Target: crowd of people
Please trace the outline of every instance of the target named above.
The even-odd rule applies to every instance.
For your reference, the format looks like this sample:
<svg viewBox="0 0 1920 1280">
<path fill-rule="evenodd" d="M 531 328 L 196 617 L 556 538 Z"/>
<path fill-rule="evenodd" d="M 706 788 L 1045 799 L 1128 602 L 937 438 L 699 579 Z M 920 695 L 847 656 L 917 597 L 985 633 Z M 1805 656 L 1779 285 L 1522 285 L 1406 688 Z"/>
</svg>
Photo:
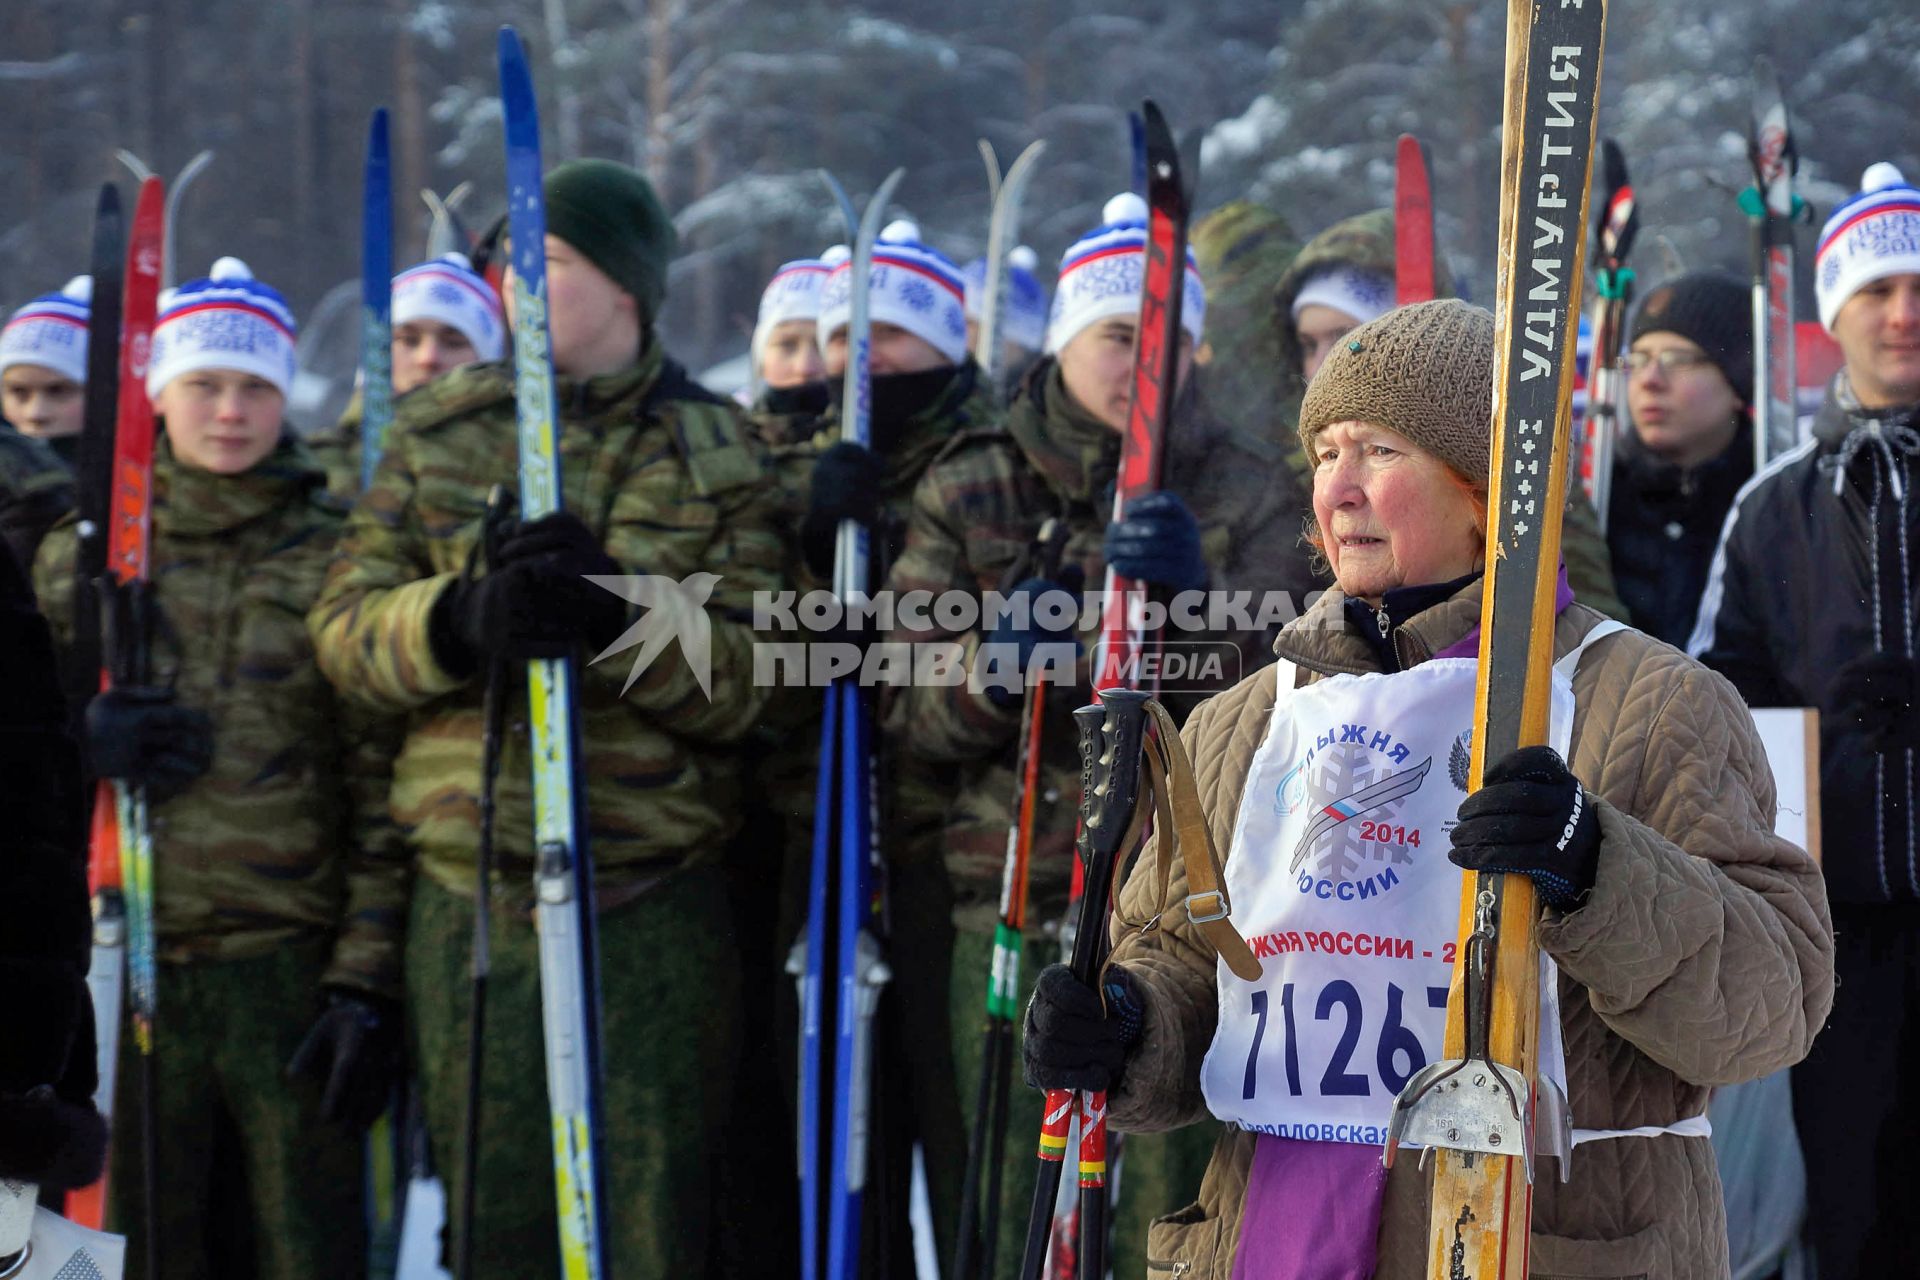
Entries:
<svg viewBox="0 0 1920 1280">
<path fill-rule="evenodd" d="M 1407 757 L 1451 760 L 1471 716 L 1486 546 L 1495 330 L 1490 312 L 1450 297 L 1396 308 L 1393 214 L 1343 220 L 1300 246 L 1282 216 L 1242 200 L 1200 220 L 1182 279 L 1179 384 L 1163 488 L 1112 517 L 1146 255 L 1145 202 L 1118 194 L 1044 282 L 1031 251 L 1015 252 L 994 374 L 973 359 L 985 266 L 957 266 L 906 219 L 885 227 L 871 259 L 871 443 L 839 440 L 854 265 L 844 245 L 782 265 L 762 296 L 742 403 L 699 386 L 659 329 L 675 227 L 644 176 L 592 159 L 546 176 L 547 290 L 564 511 L 489 527 L 489 492 L 517 487 L 516 401 L 502 283 L 456 252 L 393 279 L 393 425 L 364 488 L 360 406 L 312 439 L 286 428 L 297 318 L 263 273 L 228 257 L 163 300 L 145 382 L 155 413 L 152 680 L 101 690 L 80 655 L 74 462 L 83 423 L 89 283 L 83 276 L 19 309 L 0 333 L 0 618 L 14 693 L 0 713 L 16 845 L 0 866 L 0 1174 L 56 1193 L 91 1182 L 107 1156 L 87 995 L 86 780 L 142 784 L 151 803 L 158 986 L 153 1115 L 161 1177 L 142 1180 L 137 1071 L 118 1072 L 109 1221 L 135 1241 L 157 1223 L 165 1277 L 360 1275 L 368 1265 L 365 1129 L 410 1078 L 435 1171 L 477 1196 L 449 1202 L 448 1242 L 473 1232 L 477 1275 L 549 1275 L 557 1237 L 533 900 L 533 806 L 525 686 L 512 684 L 493 788 L 493 876 L 477 889 L 488 673 L 612 647 L 638 613 L 591 577 L 709 575 L 707 670 L 672 650 L 631 676 L 621 660 L 584 665 L 579 698 L 599 957 L 609 1266 L 622 1277 L 798 1275 L 793 1086 L 799 1019 L 787 951 L 803 930 L 822 692 L 770 682 L 756 665 L 756 597 L 830 585 L 836 529 L 865 525 L 886 591 L 1013 602 L 967 629 L 938 611 L 832 641 L 905 642 L 972 666 L 988 651 L 1048 673 L 1034 808 L 1022 1061 L 1000 1187 L 998 1276 L 1014 1275 L 1044 1088 L 1108 1088 L 1126 1145 L 1112 1232 L 1115 1276 L 1425 1275 L 1426 1202 L 1417 1162 L 1381 1169 L 1379 1141 L 1405 1057 L 1336 1043 L 1344 1026 L 1409 1028 L 1424 1062 L 1439 1056 L 1446 989 L 1463 869 L 1513 872 L 1535 881 L 1576 1147 L 1564 1181 L 1535 1181 L 1532 1257 L 1540 1275 L 1920 1274 L 1904 1212 L 1920 1148 L 1919 563 L 1920 191 L 1881 164 L 1827 221 L 1814 260 L 1819 316 L 1846 358 L 1797 448 L 1754 472 L 1752 295 L 1742 278 L 1696 270 L 1645 290 L 1620 353 L 1626 406 L 1603 522 L 1579 491 L 1566 495 L 1550 743 L 1489 762 L 1480 791 L 1436 769 L 1374 840 L 1308 828 L 1317 809 Z M 1007 832 L 1022 794 L 1020 690 L 961 680 L 878 692 L 889 967 L 878 1036 L 866 1274 L 912 1275 L 911 1171 L 920 1152 L 936 1256 L 954 1257 Z M 1088 700 L 1098 612 L 1059 610 L 1110 569 L 1168 599 L 1208 591 L 1286 602 L 1280 613 L 1210 613 L 1171 642 L 1229 658 L 1163 699 L 1184 730 L 1241 931 L 1281 937 L 1356 929 L 1435 945 L 1373 956 L 1280 945 L 1255 984 L 1228 971 L 1150 841 L 1119 897 L 1100 991 L 1049 965 L 1068 900 L 1081 772 L 1072 710 Z M 1775 833 L 1775 781 L 1748 708 L 1818 709 L 1820 863 Z M 1791 1153 L 1805 1192 L 1783 1229 L 1745 1233 L 1756 1174 L 1723 1154 L 1736 1139 Z M 477 1150 L 464 1140 L 476 893 L 490 898 L 493 947 Z M 1721 1125 L 1709 1097 L 1784 1073 L 1791 1098 Z M 1259 1039 L 1284 983 L 1285 1049 Z M 1320 878 L 1373 884 L 1354 899 L 1300 889 Z"/>
</svg>

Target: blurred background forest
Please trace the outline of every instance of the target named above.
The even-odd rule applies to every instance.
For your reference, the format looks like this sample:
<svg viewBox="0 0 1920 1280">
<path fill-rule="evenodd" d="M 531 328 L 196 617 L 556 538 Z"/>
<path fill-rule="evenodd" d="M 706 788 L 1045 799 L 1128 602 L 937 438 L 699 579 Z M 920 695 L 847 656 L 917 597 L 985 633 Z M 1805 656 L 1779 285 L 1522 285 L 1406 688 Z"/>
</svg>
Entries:
<svg viewBox="0 0 1920 1280">
<path fill-rule="evenodd" d="M 991 139 L 1005 162 L 1033 137 L 1051 144 L 1028 200 L 1024 235 L 1048 265 L 1128 179 L 1125 111 L 1155 96 L 1179 129 L 1205 131 L 1200 208 L 1247 196 L 1280 211 L 1301 237 L 1390 198 L 1394 138 L 1411 130 L 1430 146 L 1442 246 L 1468 296 L 1490 300 L 1504 28 L 1499 0 L 1200 0 L 1173 6 L 1141 0 L 900 0 L 859 6 L 783 0 L 70 0 L 60 5 L 7 4 L 0 23 L 0 304 L 9 309 L 84 269 L 92 205 L 102 180 L 128 182 L 113 155 L 125 147 L 167 178 L 200 149 L 216 153 L 180 212 L 180 275 L 201 275 L 215 256 L 236 253 L 288 294 L 304 322 L 357 268 L 361 157 L 367 115 L 380 104 L 393 110 L 399 263 L 420 255 L 427 218 L 416 191 L 474 184 L 463 214 L 476 229 L 501 209 L 502 158 L 492 50 L 499 23 L 517 24 L 535 56 L 548 164 L 576 155 L 611 156 L 646 170 L 676 214 L 683 244 L 664 325 L 669 347 L 696 369 L 744 351 L 761 285 L 781 260 L 816 252 L 837 237 L 832 209 L 812 170 L 828 166 L 859 196 L 896 164 L 909 168 L 899 203 L 957 261 L 979 253 L 986 237 L 987 189 L 975 139 Z M 1745 269 L 1746 233 L 1734 194 L 1748 179 L 1744 144 L 1755 54 L 1775 59 L 1802 157 L 1802 192 L 1821 217 L 1874 160 L 1889 159 L 1920 179 L 1920 5 L 1910 0 L 1612 0 L 1599 129 L 1623 143 L 1642 209 L 1641 276 L 1659 276 L 1662 260 Z M 1801 304 L 1810 318 L 1812 228 L 1803 235 Z"/>
</svg>

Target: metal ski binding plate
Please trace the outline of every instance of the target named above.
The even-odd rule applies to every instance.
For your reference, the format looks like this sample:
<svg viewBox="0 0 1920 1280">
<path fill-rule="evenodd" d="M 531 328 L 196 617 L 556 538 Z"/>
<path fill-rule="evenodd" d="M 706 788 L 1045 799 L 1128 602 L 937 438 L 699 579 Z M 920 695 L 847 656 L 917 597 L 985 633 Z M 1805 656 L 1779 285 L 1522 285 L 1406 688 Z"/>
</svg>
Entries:
<svg viewBox="0 0 1920 1280">
<path fill-rule="evenodd" d="M 1528 1136 L 1531 1107 L 1529 1082 L 1515 1069 L 1480 1058 L 1442 1060 L 1424 1067 L 1411 1078 L 1396 1099 L 1389 1121 L 1383 1164 L 1391 1169 L 1398 1146 L 1404 1142 L 1452 1150 L 1509 1156 L 1521 1154 L 1530 1185 L 1533 1179 L 1533 1161 Z"/>
</svg>

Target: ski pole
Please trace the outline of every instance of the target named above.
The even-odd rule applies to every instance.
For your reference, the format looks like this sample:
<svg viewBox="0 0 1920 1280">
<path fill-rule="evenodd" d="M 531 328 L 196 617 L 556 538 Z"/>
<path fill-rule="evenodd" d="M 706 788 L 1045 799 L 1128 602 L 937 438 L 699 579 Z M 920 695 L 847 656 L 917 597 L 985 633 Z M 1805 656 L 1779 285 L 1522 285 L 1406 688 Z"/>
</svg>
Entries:
<svg viewBox="0 0 1920 1280">
<path fill-rule="evenodd" d="M 997 1253 L 999 1207 L 1010 1082 L 1012 1029 L 1018 1008 L 1019 975 L 1047 684 L 1042 678 L 1028 687 L 1024 696 L 1019 811 L 1009 829 L 1008 856 L 1003 878 L 1001 918 L 996 928 L 988 989 L 981 1072 L 970 1142 L 954 1268 L 956 1280 L 978 1274 L 992 1277 Z M 988 1177 L 983 1224 L 981 1220 L 980 1183 L 983 1164 Z"/>
<path fill-rule="evenodd" d="M 1120 852 L 1139 829 L 1133 820 L 1140 791 L 1141 753 L 1149 696 L 1136 690 L 1113 689 L 1100 695 L 1100 702 L 1074 712 L 1081 753 L 1083 789 L 1078 853 L 1086 883 L 1070 967 L 1076 979 L 1094 990 L 1105 952 L 1105 923 Z M 1048 1090 L 1044 1107 L 1038 1174 L 1021 1270 L 1022 1280 L 1040 1280 L 1053 1227 L 1053 1208 L 1064 1171 L 1066 1136 L 1072 1115 L 1079 1114 L 1083 1124 L 1080 1149 L 1081 1223 L 1079 1258 L 1081 1280 L 1104 1280 L 1105 1157 L 1105 1090 L 1085 1095 L 1067 1090 Z"/>
<path fill-rule="evenodd" d="M 1013 1025 L 1018 1016 L 1019 972 L 1022 954 L 1047 686 L 1043 675 L 1025 687 L 1023 698 L 1014 821 L 1009 824 L 1000 906 L 987 989 L 981 1073 L 969 1146 L 953 1275 L 963 1280 L 976 1270 L 989 1279 L 994 1273 L 1011 1073 Z M 1030 556 L 1015 562 L 1003 577 L 1003 595 L 1020 579 L 1036 574 L 1049 580 L 1056 575 L 1070 528 L 1056 515 L 1043 524 Z M 980 1180 L 983 1167 L 988 1177 L 982 1225 Z"/>
<path fill-rule="evenodd" d="M 489 658 L 483 696 L 482 772 L 479 799 L 479 826 L 476 845 L 476 892 L 471 967 L 470 1023 L 464 1122 L 464 1154 L 459 1191 L 461 1214 L 457 1255 L 460 1280 L 474 1280 L 474 1225 L 475 1221 L 487 990 L 490 973 L 490 904 L 495 830 L 497 780 L 504 723 L 506 663 Z M 489 494 L 481 542 L 489 572 L 498 563 L 497 550 L 515 504 L 503 486 L 496 485 Z"/>
</svg>

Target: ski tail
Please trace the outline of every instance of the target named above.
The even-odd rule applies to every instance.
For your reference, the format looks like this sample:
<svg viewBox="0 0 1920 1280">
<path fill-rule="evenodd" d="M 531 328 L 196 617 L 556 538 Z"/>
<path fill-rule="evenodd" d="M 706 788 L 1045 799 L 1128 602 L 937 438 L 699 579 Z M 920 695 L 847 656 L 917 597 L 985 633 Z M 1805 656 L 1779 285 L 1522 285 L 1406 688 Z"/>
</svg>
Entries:
<svg viewBox="0 0 1920 1280">
<path fill-rule="evenodd" d="M 1035 140 L 1017 158 L 1003 179 L 997 178 L 997 165 L 989 168 L 995 174 L 985 267 L 985 281 L 973 354 L 974 360 L 990 383 L 996 382 L 1000 371 L 1005 304 L 1008 285 L 1008 258 L 1018 241 L 1024 197 L 1035 166 L 1046 147 L 1044 140 Z M 992 155 L 991 146 L 983 139 L 981 144 L 986 155 Z"/>
<path fill-rule="evenodd" d="M 363 190 L 362 228 L 360 353 L 362 381 L 362 396 L 360 488 L 370 488 L 383 451 L 392 417 L 392 201 L 388 111 L 383 107 L 374 110 L 369 124 Z"/>
<path fill-rule="evenodd" d="M 188 191 L 213 160 L 214 152 L 210 150 L 201 150 L 183 167 L 168 190 L 164 208 L 164 231 L 161 282 L 162 289 L 172 288 L 178 281 L 178 258 L 176 248 L 176 238 L 180 221 L 179 210 Z"/>
<path fill-rule="evenodd" d="M 1429 167 L 1424 147 L 1413 134 L 1402 134 L 1397 141 L 1394 219 L 1396 306 L 1431 300 L 1437 295 L 1435 272 L 1436 243 Z"/>
</svg>

